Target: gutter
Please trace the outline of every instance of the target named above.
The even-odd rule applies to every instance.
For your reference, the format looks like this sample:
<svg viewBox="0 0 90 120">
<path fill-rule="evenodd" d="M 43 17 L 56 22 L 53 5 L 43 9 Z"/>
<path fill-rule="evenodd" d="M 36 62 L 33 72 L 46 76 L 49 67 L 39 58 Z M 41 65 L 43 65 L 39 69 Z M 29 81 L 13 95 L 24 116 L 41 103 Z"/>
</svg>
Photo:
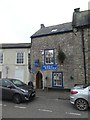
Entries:
<svg viewBox="0 0 90 120">
<path fill-rule="evenodd" d="M 85 49 L 84 36 L 84 31 L 82 27 L 81 31 L 82 43 L 83 55 L 84 67 L 84 72 L 85 80 L 85 84 L 87 84 L 87 83 L 86 70 L 86 64 L 85 53 Z"/>
<path fill-rule="evenodd" d="M 64 31 L 53 33 L 49 33 L 37 35 L 33 35 L 32 34 L 31 39 L 34 38 L 44 37 L 54 35 L 66 33 L 73 32 L 72 28 L 71 30 Z"/>
</svg>

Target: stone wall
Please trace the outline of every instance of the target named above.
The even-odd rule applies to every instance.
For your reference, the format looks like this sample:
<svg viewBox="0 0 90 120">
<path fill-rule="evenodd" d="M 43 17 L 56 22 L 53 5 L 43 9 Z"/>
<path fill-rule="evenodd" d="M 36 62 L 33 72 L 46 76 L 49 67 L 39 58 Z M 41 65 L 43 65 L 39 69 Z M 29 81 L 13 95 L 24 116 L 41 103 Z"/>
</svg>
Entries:
<svg viewBox="0 0 90 120">
<path fill-rule="evenodd" d="M 47 75 L 49 79 L 48 87 L 52 87 L 52 72 L 54 72 L 49 70 L 47 71 L 43 71 L 41 70 L 41 66 L 37 68 L 34 65 L 34 61 L 37 59 L 39 59 L 42 66 L 43 62 L 44 57 L 43 54 L 44 49 L 55 49 L 55 55 L 56 61 L 55 61 L 58 65 L 59 68 L 58 71 L 63 71 L 64 87 L 65 88 L 70 88 L 75 84 L 79 83 L 83 83 L 85 82 L 84 75 L 84 63 L 83 59 L 82 44 L 82 39 L 81 32 L 80 30 L 75 34 L 72 32 L 65 33 L 61 34 L 53 35 L 42 37 L 32 38 L 31 55 L 31 67 L 34 71 L 34 73 L 32 73 L 32 78 L 35 85 L 36 75 L 37 71 L 40 70 L 43 74 L 43 78 L 44 80 Z M 57 53 L 58 47 L 59 45 L 64 52 L 66 56 L 66 58 L 62 67 L 60 64 L 59 66 L 57 58 Z M 86 28 L 84 31 L 85 49 L 86 60 L 87 72 L 87 78 L 88 76 L 88 53 L 87 55 L 88 47 L 88 33 Z M 45 80 L 45 86 L 47 86 Z M 70 78 L 72 77 L 73 79 Z"/>
</svg>

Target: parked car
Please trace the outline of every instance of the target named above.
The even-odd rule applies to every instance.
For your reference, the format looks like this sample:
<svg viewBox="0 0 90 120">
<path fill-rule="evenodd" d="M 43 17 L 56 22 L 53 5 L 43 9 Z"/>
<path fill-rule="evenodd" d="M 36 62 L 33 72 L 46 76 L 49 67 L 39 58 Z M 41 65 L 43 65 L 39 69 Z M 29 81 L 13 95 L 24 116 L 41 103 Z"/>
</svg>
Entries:
<svg viewBox="0 0 90 120">
<path fill-rule="evenodd" d="M 30 85 L 33 90 L 34 87 L 33 82 L 31 81 L 29 81 L 28 83 L 29 87 Z"/>
<path fill-rule="evenodd" d="M 34 89 L 33 90 L 31 86 L 29 86 L 23 82 L 17 79 L 7 78 L 3 79 L 5 78 L 1 79 L 0 80 L 0 94 L 2 91 L 2 101 L 4 99 L 9 100 L 13 100 L 14 103 L 20 103 L 24 101 L 28 101 L 33 98 L 34 98 L 36 93 Z"/>
<path fill-rule="evenodd" d="M 83 111 L 88 109 L 89 106 L 90 108 L 90 85 L 77 85 L 71 89 L 70 96 L 70 103 L 75 105 L 75 107 L 79 110 Z"/>
</svg>

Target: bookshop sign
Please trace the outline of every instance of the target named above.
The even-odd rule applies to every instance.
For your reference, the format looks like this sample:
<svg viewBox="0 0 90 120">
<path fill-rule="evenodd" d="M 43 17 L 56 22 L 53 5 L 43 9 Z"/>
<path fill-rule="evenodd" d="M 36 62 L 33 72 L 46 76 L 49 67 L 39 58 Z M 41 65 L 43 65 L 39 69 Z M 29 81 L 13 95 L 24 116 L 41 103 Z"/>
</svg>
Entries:
<svg viewBox="0 0 90 120">
<path fill-rule="evenodd" d="M 58 68 L 57 64 L 49 65 L 51 64 L 47 65 L 42 65 L 42 70 L 57 70 Z"/>
</svg>

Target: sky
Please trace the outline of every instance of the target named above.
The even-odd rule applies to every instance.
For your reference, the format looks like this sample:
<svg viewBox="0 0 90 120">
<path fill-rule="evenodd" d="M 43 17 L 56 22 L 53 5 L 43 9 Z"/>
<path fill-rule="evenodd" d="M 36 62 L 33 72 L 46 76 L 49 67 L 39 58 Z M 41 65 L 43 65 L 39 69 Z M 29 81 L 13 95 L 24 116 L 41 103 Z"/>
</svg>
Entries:
<svg viewBox="0 0 90 120">
<path fill-rule="evenodd" d="M 75 8 L 80 8 L 81 11 L 88 10 L 89 6 L 90 0 L 0 0 L 0 43 L 30 43 L 31 41 L 30 35 L 31 36 L 37 31 L 40 29 L 40 24 L 44 24 L 46 26 L 44 27 L 55 25 L 64 23 L 73 21 L 72 20 L 72 15 Z"/>
</svg>

